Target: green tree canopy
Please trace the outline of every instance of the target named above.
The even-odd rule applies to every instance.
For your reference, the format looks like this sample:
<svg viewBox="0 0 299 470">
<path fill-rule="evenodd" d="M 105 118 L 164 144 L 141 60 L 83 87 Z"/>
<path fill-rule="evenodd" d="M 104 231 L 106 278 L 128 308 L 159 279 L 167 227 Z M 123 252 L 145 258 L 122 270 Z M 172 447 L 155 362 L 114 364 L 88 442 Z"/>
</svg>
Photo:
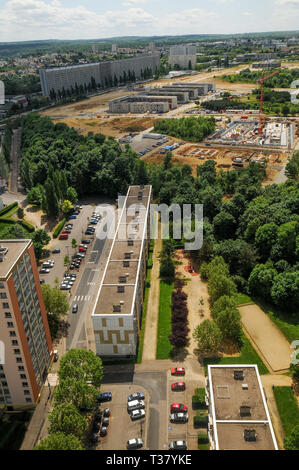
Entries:
<svg viewBox="0 0 299 470">
<path fill-rule="evenodd" d="M 81 381 L 85 381 L 90 383 L 96 387 L 100 386 L 103 375 L 103 368 L 101 359 L 91 351 L 76 349 L 71 349 L 63 356 L 60 362 L 60 366 L 58 374 L 60 379 L 72 378 Z"/>
<path fill-rule="evenodd" d="M 65 434 L 62 432 L 58 432 L 51 435 L 41 441 L 35 448 L 35 450 L 48 450 L 46 451 L 53 450 L 84 450 L 82 445 L 79 439 L 75 436 L 71 434 Z"/>
<path fill-rule="evenodd" d="M 59 432 L 66 434 L 72 434 L 79 438 L 86 432 L 88 424 L 85 418 L 79 413 L 77 409 L 73 404 L 67 403 L 61 403 L 53 408 L 52 412 L 50 413 L 48 417 L 50 424 L 49 430 L 49 434 L 55 434 Z"/>
<path fill-rule="evenodd" d="M 198 348 L 201 353 L 205 355 L 216 353 L 219 349 L 221 344 L 222 339 L 222 335 L 220 330 L 216 323 L 208 319 L 203 321 L 200 325 L 195 328 L 193 335 L 194 339 L 198 342 Z"/>
</svg>

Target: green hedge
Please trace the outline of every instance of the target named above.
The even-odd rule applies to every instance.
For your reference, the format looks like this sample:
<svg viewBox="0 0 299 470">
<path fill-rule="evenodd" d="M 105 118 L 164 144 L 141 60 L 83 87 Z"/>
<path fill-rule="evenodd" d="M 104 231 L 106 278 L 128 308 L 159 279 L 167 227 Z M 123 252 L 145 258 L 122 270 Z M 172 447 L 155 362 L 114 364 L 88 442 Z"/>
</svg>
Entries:
<svg viewBox="0 0 299 470">
<path fill-rule="evenodd" d="M 35 227 L 31 224 L 23 220 L 18 220 L 17 223 L 18 223 L 22 226 L 28 231 L 30 232 L 34 232 L 35 231 Z"/>
<path fill-rule="evenodd" d="M 207 433 L 199 433 L 198 436 L 198 444 L 205 444 L 209 443 L 209 438 Z"/>
<path fill-rule="evenodd" d="M 7 218 L 0 218 L 0 222 L 10 224 L 16 224 L 16 220 Z"/>
<path fill-rule="evenodd" d="M 8 212 L 14 207 L 18 206 L 18 202 L 15 202 L 7 206 L 1 210 L 0 211 L 0 217 Z"/>
<path fill-rule="evenodd" d="M 206 408 L 205 397 L 205 388 L 199 388 L 195 389 L 195 395 L 192 396 L 192 405 L 193 409 L 195 409 Z"/>
<path fill-rule="evenodd" d="M 62 219 L 61 221 L 56 227 L 53 233 L 53 238 L 57 238 L 61 231 L 67 220 L 66 218 Z"/>
<path fill-rule="evenodd" d="M 204 415 L 206 416 L 194 416 L 193 421 L 194 428 L 207 428 L 208 424 L 208 416 Z"/>
</svg>

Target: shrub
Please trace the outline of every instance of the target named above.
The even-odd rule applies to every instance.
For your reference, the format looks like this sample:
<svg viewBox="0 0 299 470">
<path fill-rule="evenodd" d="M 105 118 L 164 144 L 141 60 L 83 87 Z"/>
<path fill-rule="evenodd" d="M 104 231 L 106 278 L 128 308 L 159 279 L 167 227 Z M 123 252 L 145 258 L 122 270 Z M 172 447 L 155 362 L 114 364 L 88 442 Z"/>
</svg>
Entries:
<svg viewBox="0 0 299 470">
<path fill-rule="evenodd" d="M 198 436 L 198 444 L 205 444 L 209 443 L 209 439 L 207 434 L 205 433 L 199 433 Z"/>
<path fill-rule="evenodd" d="M 195 389 L 195 393 L 192 397 L 192 408 L 195 409 L 201 409 L 206 408 L 205 397 L 205 388 L 197 388 Z"/>
<path fill-rule="evenodd" d="M 53 233 L 53 238 L 57 238 L 66 222 L 67 219 L 65 218 L 61 220 L 61 221 L 56 227 Z"/>
<path fill-rule="evenodd" d="M 19 221 L 16 222 L 18 223 L 22 226 L 28 231 L 30 232 L 34 232 L 35 231 L 35 227 L 29 223 L 23 220 Z"/>
<path fill-rule="evenodd" d="M 201 416 L 194 416 L 193 421 L 194 428 L 207 428 L 208 424 L 208 416 L 204 415 L 199 415 Z"/>
</svg>

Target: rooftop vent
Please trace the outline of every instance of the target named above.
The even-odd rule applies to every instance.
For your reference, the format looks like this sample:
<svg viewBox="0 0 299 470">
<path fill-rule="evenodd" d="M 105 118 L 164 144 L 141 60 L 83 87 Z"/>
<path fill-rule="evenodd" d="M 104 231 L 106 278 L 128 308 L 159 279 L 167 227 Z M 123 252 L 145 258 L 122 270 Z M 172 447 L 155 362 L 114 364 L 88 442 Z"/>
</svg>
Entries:
<svg viewBox="0 0 299 470">
<path fill-rule="evenodd" d="M 257 437 L 256 431 L 253 429 L 245 429 L 244 432 L 244 440 L 248 442 L 252 442 L 256 441 Z"/>
<path fill-rule="evenodd" d="M 124 305 L 124 301 L 120 301 L 120 305 Z"/>
<path fill-rule="evenodd" d="M 121 305 L 113 305 L 113 312 L 121 312 Z"/>
<path fill-rule="evenodd" d="M 119 282 L 122 283 L 126 283 L 126 276 L 119 276 Z"/>
<path fill-rule="evenodd" d="M 119 293 L 123 293 L 125 290 L 124 286 L 117 286 L 117 292 Z"/>
<path fill-rule="evenodd" d="M 242 380 L 244 379 L 244 375 L 243 370 L 234 370 L 234 379 L 237 380 Z"/>
<path fill-rule="evenodd" d="M 123 261 L 123 267 L 129 267 L 130 265 L 129 261 Z"/>
<path fill-rule="evenodd" d="M 132 240 L 128 240 L 128 246 L 133 246 L 134 245 L 134 241 Z"/>
<path fill-rule="evenodd" d="M 241 407 L 240 405 L 240 416 L 251 416 L 251 407 L 246 405 L 242 405 Z"/>
<path fill-rule="evenodd" d="M 124 254 L 125 258 L 126 259 L 130 259 L 131 257 L 131 252 L 127 252 Z"/>
<path fill-rule="evenodd" d="M 244 390 L 248 390 L 248 384 L 244 383 L 242 385 L 242 389 Z"/>
</svg>

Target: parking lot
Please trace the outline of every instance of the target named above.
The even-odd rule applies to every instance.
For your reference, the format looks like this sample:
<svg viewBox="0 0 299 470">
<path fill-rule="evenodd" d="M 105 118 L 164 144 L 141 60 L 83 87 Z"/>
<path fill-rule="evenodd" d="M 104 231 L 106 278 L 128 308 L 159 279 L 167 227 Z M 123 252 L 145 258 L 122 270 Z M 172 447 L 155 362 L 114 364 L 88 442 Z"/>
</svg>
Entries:
<svg viewBox="0 0 299 470">
<path fill-rule="evenodd" d="M 109 419 L 108 433 L 105 437 L 101 438 L 97 448 L 99 450 L 122 450 L 126 449 L 126 444 L 129 439 L 141 437 L 143 441 L 143 450 L 148 449 L 147 438 L 147 432 L 149 416 L 149 396 L 147 391 L 141 386 L 130 384 L 113 384 L 113 385 L 101 387 L 101 392 L 112 391 L 112 401 L 101 404 L 101 409 L 109 407 L 111 411 L 111 416 Z M 136 392 L 143 392 L 145 395 L 145 418 L 132 421 L 127 410 L 127 397 L 131 394 Z"/>
</svg>

